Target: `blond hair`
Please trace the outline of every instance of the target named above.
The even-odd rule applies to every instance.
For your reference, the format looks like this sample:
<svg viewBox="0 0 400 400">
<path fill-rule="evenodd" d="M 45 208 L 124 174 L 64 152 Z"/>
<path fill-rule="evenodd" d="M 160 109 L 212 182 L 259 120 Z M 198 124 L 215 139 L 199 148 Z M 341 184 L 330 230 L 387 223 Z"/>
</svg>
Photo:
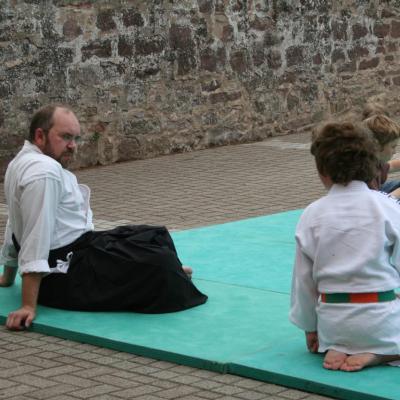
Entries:
<svg viewBox="0 0 400 400">
<path fill-rule="evenodd" d="M 390 116 L 388 111 L 385 109 L 383 105 L 377 102 L 368 102 L 364 107 L 362 113 L 362 119 L 364 120 L 374 115 L 384 115 L 388 117 Z"/>
<path fill-rule="evenodd" d="M 385 115 L 381 114 L 375 114 L 364 120 L 364 124 L 371 130 L 375 139 L 381 147 L 385 146 L 387 144 L 400 138 L 400 125 L 396 122 Z"/>
</svg>

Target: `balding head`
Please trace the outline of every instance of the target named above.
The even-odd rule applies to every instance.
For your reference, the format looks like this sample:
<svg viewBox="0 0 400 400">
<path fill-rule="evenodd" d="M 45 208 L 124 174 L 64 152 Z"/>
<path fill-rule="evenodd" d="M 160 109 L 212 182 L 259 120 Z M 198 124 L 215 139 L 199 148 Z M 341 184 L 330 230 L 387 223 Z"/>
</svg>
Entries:
<svg viewBox="0 0 400 400">
<path fill-rule="evenodd" d="M 59 104 L 52 104 L 45 106 L 37 111 L 32 118 L 30 125 L 28 140 L 33 144 L 35 140 L 35 133 L 38 128 L 42 129 L 46 134 L 50 130 L 54 123 L 54 114 L 57 109 L 63 110 L 68 113 L 72 113 L 72 111 L 66 106 Z"/>
</svg>

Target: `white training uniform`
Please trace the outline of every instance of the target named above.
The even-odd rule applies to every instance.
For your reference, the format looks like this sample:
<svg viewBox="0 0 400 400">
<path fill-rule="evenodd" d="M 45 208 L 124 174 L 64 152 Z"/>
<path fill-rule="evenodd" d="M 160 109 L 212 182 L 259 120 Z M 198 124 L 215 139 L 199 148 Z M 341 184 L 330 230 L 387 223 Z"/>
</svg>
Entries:
<svg viewBox="0 0 400 400">
<path fill-rule="evenodd" d="M 322 303 L 319 298 L 319 293 L 363 293 L 387 291 L 400 287 L 400 205 L 394 199 L 383 193 L 369 189 L 365 183 L 360 181 L 353 181 L 346 186 L 334 184 L 327 195 L 308 206 L 301 217 L 296 230 L 297 249 L 292 284 L 290 319 L 295 325 L 307 332 L 318 331 L 320 353 L 332 349 L 349 354 L 368 352 L 378 354 L 400 354 L 400 300 L 374 303 Z"/>
<path fill-rule="evenodd" d="M 0 252 L 0 264 L 5 264 L 9 266 L 19 267 L 19 274 L 35 272 L 47 273 L 58 272 L 57 268 L 50 268 L 48 263 L 49 251 L 59 248 L 71 243 L 87 231 L 93 230 L 92 213 L 89 203 L 90 195 L 90 189 L 85 185 L 79 185 L 74 174 L 63 168 L 59 162 L 43 154 L 39 148 L 26 140 L 24 146 L 8 166 L 5 177 L 4 188 L 8 209 L 8 218 L 3 245 Z M 18 256 L 12 241 L 13 233 L 21 247 Z"/>
</svg>

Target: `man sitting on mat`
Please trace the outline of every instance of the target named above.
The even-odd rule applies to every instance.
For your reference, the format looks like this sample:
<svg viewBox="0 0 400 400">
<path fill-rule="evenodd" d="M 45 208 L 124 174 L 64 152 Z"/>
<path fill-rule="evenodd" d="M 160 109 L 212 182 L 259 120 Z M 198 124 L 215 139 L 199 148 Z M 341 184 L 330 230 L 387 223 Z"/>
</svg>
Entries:
<svg viewBox="0 0 400 400">
<path fill-rule="evenodd" d="M 9 314 L 6 324 L 8 328 L 17 330 L 29 327 L 36 314 L 37 303 L 47 306 L 73 310 L 105 311 L 124 310 L 147 313 L 161 313 L 183 310 L 204 303 L 208 298 L 197 290 L 190 278 L 191 270 L 183 267 L 179 260 L 172 240 L 166 228 L 161 226 L 133 225 L 118 227 L 108 231 L 93 231 L 92 214 L 89 203 L 90 191 L 87 186 L 78 184 L 75 175 L 66 170 L 74 155 L 80 136 L 80 124 L 72 111 L 63 106 L 50 105 L 39 110 L 31 121 L 29 136 L 22 149 L 8 166 L 5 178 L 5 194 L 8 207 L 8 219 L 0 262 L 4 264 L 4 270 L 0 280 L 0 286 L 10 286 L 14 281 L 17 268 L 22 276 L 22 307 Z"/>
<path fill-rule="evenodd" d="M 376 176 L 378 163 L 376 146 L 363 130 L 349 123 L 337 124 L 328 124 L 314 137 L 311 149 L 321 181 L 328 190 L 328 194 L 307 207 L 301 217 L 296 230 L 297 246 L 292 285 L 290 320 L 305 332 L 308 349 L 312 352 L 326 352 L 323 364 L 326 369 L 349 371 L 357 371 L 366 367 L 400 359 L 400 301 L 393 290 L 400 286 L 400 208 L 398 203 L 388 195 L 368 188 L 367 184 Z"/>
</svg>

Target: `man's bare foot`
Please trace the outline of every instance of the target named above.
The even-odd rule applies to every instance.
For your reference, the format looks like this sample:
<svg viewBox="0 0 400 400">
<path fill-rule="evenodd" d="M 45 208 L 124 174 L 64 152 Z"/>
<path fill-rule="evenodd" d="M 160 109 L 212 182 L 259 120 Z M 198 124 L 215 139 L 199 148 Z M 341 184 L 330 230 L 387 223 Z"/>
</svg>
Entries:
<svg viewBox="0 0 400 400">
<path fill-rule="evenodd" d="M 349 356 L 347 358 L 340 368 L 341 370 L 351 372 L 360 370 L 364 368 L 385 363 L 392 361 L 398 360 L 400 356 L 392 355 L 381 355 L 370 353 L 362 353 Z"/>
<path fill-rule="evenodd" d="M 323 367 L 327 369 L 336 370 L 340 369 L 342 365 L 346 360 L 348 356 L 347 354 L 333 350 L 329 350 L 326 354 L 324 359 L 323 366 Z"/>
<path fill-rule="evenodd" d="M 191 280 L 192 277 L 193 271 L 191 267 L 187 266 L 182 266 L 182 267 L 184 271 Z"/>
</svg>

